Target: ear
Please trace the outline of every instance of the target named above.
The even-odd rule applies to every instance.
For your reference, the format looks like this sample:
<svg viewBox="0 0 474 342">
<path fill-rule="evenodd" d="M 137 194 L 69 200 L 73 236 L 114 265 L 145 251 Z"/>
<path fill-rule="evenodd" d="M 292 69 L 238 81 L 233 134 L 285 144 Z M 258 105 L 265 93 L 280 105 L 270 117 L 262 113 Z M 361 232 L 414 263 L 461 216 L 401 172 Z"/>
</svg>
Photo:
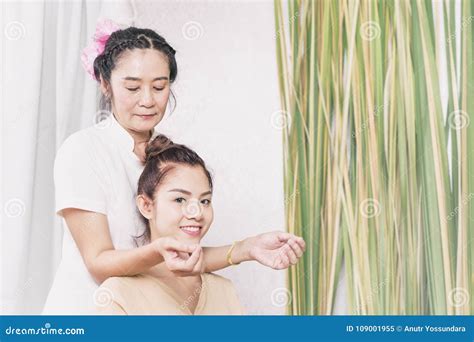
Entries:
<svg viewBox="0 0 474 342">
<path fill-rule="evenodd" d="M 143 216 L 149 220 L 153 218 L 153 210 L 154 208 L 153 201 L 146 196 L 144 195 L 138 195 L 136 198 L 136 204 L 140 212 Z"/>
<path fill-rule="evenodd" d="M 103 95 L 106 96 L 110 95 L 109 86 L 108 82 L 106 82 L 103 78 L 101 74 L 100 76 L 100 88 Z"/>
</svg>

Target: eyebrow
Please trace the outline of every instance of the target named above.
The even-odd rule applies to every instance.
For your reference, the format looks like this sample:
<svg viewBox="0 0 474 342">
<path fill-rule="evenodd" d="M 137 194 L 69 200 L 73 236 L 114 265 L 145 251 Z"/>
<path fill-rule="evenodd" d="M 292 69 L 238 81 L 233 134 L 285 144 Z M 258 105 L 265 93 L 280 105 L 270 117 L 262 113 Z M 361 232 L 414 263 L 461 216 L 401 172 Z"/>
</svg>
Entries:
<svg viewBox="0 0 474 342">
<path fill-rule="evenodd" d="M 143 79 L 136 77 L 126 76 L 128 77 L 124 77 L 123 80 L 137 81 L 141 81 Z M 162 77 L 157 77 L 152 80 L 152 81 L 163 80 L 168 80 L 168 77 L 164 76 L 160 76 Z"/>
<path fill-rule="evenodd" d="M 188 191 L 183 189 L 172 189 L 167 192 L 178 192 L 188 195 L 192 195 L 191 192 Z M 212 191 L 208 191 L 203 193 L 199 196 L 201 197 L 207 195 L 212 194 Z"/>
</svg>

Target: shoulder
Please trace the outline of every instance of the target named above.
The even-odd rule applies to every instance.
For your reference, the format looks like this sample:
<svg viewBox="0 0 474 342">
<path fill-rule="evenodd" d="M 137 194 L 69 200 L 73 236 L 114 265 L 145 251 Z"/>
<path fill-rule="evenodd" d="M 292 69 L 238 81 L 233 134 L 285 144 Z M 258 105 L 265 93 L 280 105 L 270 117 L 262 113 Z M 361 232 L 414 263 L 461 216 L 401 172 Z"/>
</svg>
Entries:
<svg viewBox="0 0 474 342">
<path fill-rule="evenodd" d="M 93 127 L 86 128 L 72 134 L 64 141 L 56 153 L 55 162 L 55 169 L 62 170 L 67 170 L 76 169 L 80 170 L 90 168 L 99 163 L 104 162 L 104 157 L 109 153 L 108 130 L 99 128 L 96 126 L 91 126 Z"/>
<path fill-rule="evenodd" d="M 130 298 L 130 294 L 133 293 L 133 282 L 130 281 L 129 277 L 111 277 L 104 281 L 94 293 L 94 302 L 96 307 L 97 313 L 109 315 L 124 314 L 128 314 L 130 303 L 135 298 Z"/>
<path fill-rule="evenodd" d="M 137 274 L 139 275 L 127 276 L 123 276 L 111 277 L 107 279 L 102 283 L 100 287 L 114 292 L 120 293 L 127 294 L 131 295 L 132 293 L 137 294 L 141 292 L 136 290 L 144 289 L 156 283 L 152 280 L 153 278 L 143 274 Z"/>
<path fill-rule="evenodd" d="M 121 277 L 113 277 L 109 278 L 102 283 L 99 288 L 94 295 L 94 299 L 96 303 L 101 303 L 105 304 L 113 302 L 120 304 L 122 307 L 126 307 L 129 302 L 134 300 L 139 284 L 137 284 L 137 281 L 134 276 L 125 276 Z"/>
<path fill-rule="evenodd" d="M 69 152 L 78 152 L 87 150 L 89 146 L 93 146 L 100 143 L 104 140 L 104 135 L 105 131 L 97 128 L 96 126 L 92 126 L 73 133 L 69 137 L 65 139 L 58 151 L 58 154 Z"/>
</svg>

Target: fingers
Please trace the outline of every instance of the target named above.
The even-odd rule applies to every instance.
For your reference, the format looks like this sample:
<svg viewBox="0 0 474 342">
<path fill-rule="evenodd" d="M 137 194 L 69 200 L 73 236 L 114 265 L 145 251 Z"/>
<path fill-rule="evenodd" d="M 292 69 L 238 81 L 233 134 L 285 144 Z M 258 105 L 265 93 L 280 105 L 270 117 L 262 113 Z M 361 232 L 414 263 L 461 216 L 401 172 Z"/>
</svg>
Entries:
<svg viewBox="0 0 474 342">
<path fill-rule="evenodd" d="M 204 251 L 200 248 L 201 250 L 198 261 L 195 265 L 193 269 L 193 273 L 196 274 L 200 274 L 203 272 L 204 258 Z"/>
<path fill-rule="evenodd" d="M 178 254 L 174 252 L 172 252 L 169 254 L 173 253 L 176 255 L 175 256 L 167 258 L 165 256 L 165 261 L 167 266 L 169 270 L 173 272 L 178 271 L 180 271 L 184 269 L 186 260 L 180 258 Z"/>
<path fill-rule="evenodd" d="M 305 242 L 303 238 L 296 236 L 295 235 L 295 240 L 296 242 L 300 247 L 303 251 L 304 252 L 306 245 L 305 247 Z"/>
<path fill-rule="evenodd" d="M 280 232 L 278 235 L 278 239 L 282 242 L 287 242 L 290 240 L 294 240 L 300 247 L 304 252 L 305 248 L 305 244 L 304 240 L 300 237 L 293 234 L 284 232 Z"/>
<path fill-rule="evenodd" d="M 162 238 L 156 239 L 153 243 L 156 249 L 162 256 L 165 260 L 169 260 L 171 258 L 176 258 L 180 253 L 184 253 L 188 254 L 194 252 L 198 245 L 193 244 L 189 244 L 183 243 L 173 238 L 166 237 Z"/>
<path fill-rule="evenodd" d="M 289 246 L 290 246 L 297 257 L 298 258 L 300 258 L 303 254 L 304 250 L 304 246 L 303 248 L 293 239 L 291 239 L 287 242 Z M 304 241 L 303 242 L 304 244 Z"/>
<path fill-rule="evenodd" d="M 188 270 L 191 272 L 192 272 L 199 261 L 200 258 L 202 253 L 202 248 L 199 246 L 198 246 L 191 255 L 188 260 L 187 259 L 185 263 L 186 265 L 186 270 Z"/>
<path fill-rule="evenodd" d="M 303 255 L 305 248 L 305 243 L 302 238 L 290 233 L 280 233 L 278 236 L 279 240 L 286 243 L 286 245 L 282 247 L 285 254 L 286 253 L 291 264 L 293 265 L 297 263 L 299 258 Z"/>
<path fill-rule="evenodd" d="M 164 259 L 170 258 L 174 258 L 178 257 L 178 252 L 174 251 L 166 251 L 164 257 L 163 255 Z"/>
<path fill-rule="evenodd" d="M 295 235 L 285 232 L 279 232 L 278 235 L 278 239 L 282 242 L 286 242 L 290 239 L 296 236 L 293 236 Z"/>
<path fill-rule="evenodd" d="M 280 270 L 288 268 L 290 266 L 290 262 L 289 258 L 286 254 L 282 253 L 279 256 L 279 260 L 277 260 L 277 263 L 275 269 Z"/>
<path fill-rule="evenodd" d="M 288 258 L 291 265 L 295 265 L 298 261 L 298 258 L 296 254 L 292 248 L 289 244 L 287 244 L 283 247 L 283 251 Z"/>
<path fill-rule="evenodd" d="M 201 273 L 202 264 L 203 256 L 202 248 L 198 245 L 194 250 L 189 258 L 185 259 L 178 254 L 175 258 L 171 258 L 166 260 L 167 267 L 175 274 L 181 276 L 188 276 L 193 275 L 197 273 Z"/>
<path fill-rule="evenodd" d="M 275 261 L 275 269 L 285 269 L 289 267 L 298 263 L 299 259 L 303 254 L 305 245 L 303 240 L 293 235 L 293 237 L 288 240 L 280 249 L 279 255 Z"/>
<path fill-rule="evenodd" d="M 168 239 L 165 249 L 171 249 L 180 252 L 193 253 L 196 249 L 199 246 L 197 245 L 186 244 L 174 239 Z"/>
</svg>

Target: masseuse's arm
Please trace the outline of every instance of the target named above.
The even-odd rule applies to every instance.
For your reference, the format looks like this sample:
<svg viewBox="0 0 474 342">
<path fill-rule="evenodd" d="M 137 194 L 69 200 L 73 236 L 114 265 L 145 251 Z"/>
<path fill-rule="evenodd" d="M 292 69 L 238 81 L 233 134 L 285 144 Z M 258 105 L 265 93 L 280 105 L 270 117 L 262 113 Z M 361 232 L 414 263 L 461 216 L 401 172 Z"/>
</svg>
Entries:
<svg viewBox="0 0 474 342">
<path fill-rule="evenodd" d="M 290 233 L 276 231 L 274 232 L 264 233 L 256 236 L 250 237 L 236 243 L 231 252 L 230 257 L 232 264 L 237 264 L 246 261 L 256 261 L 265 266 L 278 270 L 285 269 L 297 263 L 299 259 L 303 254 L 305 249 L 305 243 L 303 239 Z M 205 272 L 213 272 L 229 266 L 228 253 L 231 245 L 219 247 L 204 247 L 204 266 Z"/>
<path fill-rule="evenodd" d="M 201 249 L 191 247 L 180 243 L 176 239 L 166 238 L 156 239 L 151 243 L 144 246 L 127 250 L 116 250 L 113 245 L 110 234 L 106 215 L 94 212 L 71 208 L 61 211 L 77 245 L 88 270 L 98 284 L 110 277 L 119 276 L 136 275 L 163 261 L 166 256 L 169 262 L 176 250 L 191 253 L 191 257 L 187 260 L 177 259 L 173 265 L 173 259 L 171 264 L 180 270 L 191 273 L 199 272 L 196 268 L 202 267 L 200 261 Z M 170 253 L 171 257 L 166 254 Z"/>
</svg>

